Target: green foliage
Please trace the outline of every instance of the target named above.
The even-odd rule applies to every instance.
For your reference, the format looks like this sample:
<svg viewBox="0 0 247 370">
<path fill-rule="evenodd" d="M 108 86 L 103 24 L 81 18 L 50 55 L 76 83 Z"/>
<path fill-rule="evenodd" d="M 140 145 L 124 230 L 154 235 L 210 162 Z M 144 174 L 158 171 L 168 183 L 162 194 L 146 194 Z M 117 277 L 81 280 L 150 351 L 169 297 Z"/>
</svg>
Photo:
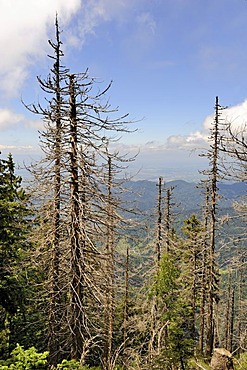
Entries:
<svg viewBox="0 0 247 370">
<path fill-rule="evenodd" d="M 5 361 L 0 361 L 0 370 L 42 370 L 46 368 L 48 352 L 38 353 L 35 348 L 36 347 L 32 347 L 26 350 L 22 347 L 22 346 L 18 345 L 17 346 L 11 353 L 11 357 Z"/>
<path fill-rule="evenodd" d="M 21 285 L 18 278 L 18 273 L 17 266 L 22 256 L 22 250 L 26 248 L 27 244 L 26 236 L 28 229 L 27 219 L 28 211 L 26 204 L 27 200 L 27 197 L 24 191 L 21 187 L 21 178 L 14 175 L 14 163 L 11 155 L 10 154 L 7 160 L 0 160 L 0 212 L 1 216 L 0 221 L 0 304 L 5 310 L 11 314 L 16 313 L 21 301 Z"/>
<path fill-rule="evenodd" d="M 247 369 L 247 352 L 243 352 L 245 353 L 242 353 L 239 357 L 234 360 L 234 369 L 237 370 Z"/>
<path fill-rule="evenodd" d="M 185 236 L 189 238 L 193 237 L 191 236 L 196 236 L 201 230 L 202 232 L 202 227 L 201 223 L 193 213 L 191 216 L 191 217 L 185 220 L 184 221 L 184 225 L 182 228 L 182 230 Z"/>
<path fill-rule="evenodd" d="M 28 238 L 30 212 L 28 206 L 28 197 L 21 185 L 22 178 L 15 175 L 15 167 L 12 156 L 10 154 L 6 160 L 0 159 L 0 254 L 0 336 L 1 340 L 0 351 L 0 356 L 4 358 L 8 357 L 11 351 L 15 346 L 18 340 L 19 332 L 23 331 L 23 322 L 25 315 L 24 311 L 26 287 L 30 285 L 26 283 L 26 271 L 22 268 L 24 256 L 27 252 L 30 245 Z M 21 326 L 15 331 L 15 323 L 17 318 Z"/>
<path fill-rule="evenodd" d="M 1 321 L 3 322 L 2 326 L 2 330 L 0 330 L 0 353 L 4 353 L 7 352 L 8 354 L 9 345 L 10 327 L 9 329 L 8 316 L 3 309 L 0 309 L 0 318 L 2 319 Z M 4 319 L 5 317 L 5 321 Z"/>
<path fill-rule="evenodd" d="M 163 340 L 163 347 L 160 354 L 155 360 L 154 366 L 161 366 L 165 369 L 170 369 L 173 365 L 176 366 L 185 362 L 188 357 L 193 353 L 193 341 L 191 338 L 191 329 L 190 325 L 191 321 L 191 309 L 190 304 L 183 299 L 179 283 L 180 272 L 171 253 L 165 253 L 162 257 L 159 270 L 157 274 L 154 292 L 158 300 L 157 303 L 157 310 L 161 310 L 161 321 L 166 327 L 166 328 Z"/>
<path fill-rule="evenodd" d="M 166 305 L 170 306 L 169 301 L 174 299 L 174 294 L 178 287 L 176 281 L 179 275 L 179 272 L 175 265 L 172 255 L 168 253 L 165 253 L 162 258 L 161 261 L 159 270 L 157 274 L 157 278 L 155 286 L 155 295 L 159 297 L 161 297 L 166 300 Z"/>
<path fill-rule="evenodd" d="M 68 360 L 64 359 L 61 363 L 57 365 L 57 369 L 62 370 L 77 370 L 81 369 L 82 370 L 84 367 L 81 366 L 79 362 L 73 359 L 72 360 Z"/>
</svg>

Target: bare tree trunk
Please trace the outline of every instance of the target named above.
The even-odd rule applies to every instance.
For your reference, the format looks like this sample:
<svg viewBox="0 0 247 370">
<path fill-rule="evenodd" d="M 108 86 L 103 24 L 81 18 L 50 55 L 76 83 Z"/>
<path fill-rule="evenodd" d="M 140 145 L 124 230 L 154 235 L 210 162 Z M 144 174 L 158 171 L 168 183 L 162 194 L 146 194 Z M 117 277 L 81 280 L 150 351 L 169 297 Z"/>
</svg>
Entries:
<svg viewBox="0 0 247 370">
<path fill-rule="evenodd" d="M 196 314 L 197 308 L 196 304 L 197 296 L 197 271 L 198 267 L 197 260 L 196 245 L 196 241 L 194 237 L 193 244 L 193 273 L 192 292 L 192 300 L 191 304 L 192 310 L 192 327 L 191 329 L 192 333 L 192 337 L 193 341 L 195 341 L 196 335 L 196 325 L 195 327 L 196 319 Z"/>
<path fill-rule="evenodd" d="M 234 351 L 233 350 L 233 343 L 234 325 L 235 312 L 234 308 L 235 300 L 235 296 L 234 289 L 232 289 L 231 296 L 231 314 L 230 318 L 229 333 L 229 347 L 228 347 L 230 352 Z"/>
<path fill-rule="evenodd" d="M 160 264 L 161 254 L 162 233 L 162 188 L 163 178 L 161 177 L 159 177 L 158 188 L 158 198 L 157 211 L 158 215 L 157 226 L 157 234 L 156 247 L 156 251 L 157 269 L 158 269 Z"/>
<path fill-rule="evenodd" d="M 77 122 L 76 105 L 74 81 L 74 75 L 70 75 L 70 153 L 70 164 L 71 176 L 70 180 L 71 200 L 71 225 L 70 236 L 71 258 L 71 271 L 72 275 L 71 288 L 71 319 L 70 326 L 72 339 L 71 342 L 71 358 L 74 359 L 79 360 L 81 356 L 83 345 L 83 325 L 85 321 L 83 302 L 83 285 L 82 276 L 84 271 L 83 250 L 84 250 L 83 245 L 84 239 L 81 243 L 80 220 L 79 179 L 78 172 L 78 159 L 77 136 Z"/>
<path fill-rule="evenodd" d="M 48 339 L 49 363 L 55 365 L 59 362 L 60 339 L 61 319 L 60 295 L 61 295 L 59 282 L 60 250 L 60 209 L 61 177 L 61 115 L 60 108 L 61 104 L 60 87 L 60 57 L 62 53 L 60 49 L 61 44 L 57 16 L 55 24 L 56 28 L 56 44 L 52 44 L 55 51 L 55 60 L 53 72 L 55 76 L 56 112 L 55 143 L 55 147 L 54 190 L 54 230 L 51 257 L 50 280 L 50 289 L 49 312 Z"/>
<path fill-rule="evenodd" d="M 204 249 L 203 256 L 202 276 L 201 279 L 201 288 L 200 307 L 200 322 L 199 341 L 199 350 L 200 354 L 203 354 L 204 350 L 205 334 L 205 314 L 206 294 L 206 253 Z"/>
<path fill-rule="evenodd" d="M 107 232 L 106 230 L 107 238 L 106 247 L 107 265 L 107 269 L 106 273 L 107 275 L 106 300 L 105 315 L 106 313 L 105 322 L 106 327 L 105 330 L 106 340 L 104 352 L 105 352 L 104 356 L 105 360 L 104 369 L 111 370 L 112 366 L 112 346 L 113 336 L 114 314 L 114 238 L 113 234 L 114 230 L 114 214 L 113 209 L 112 186 L 112 162 L 111 157 L 108 157 L 108 170 L 107 193 Z"/>
<path fill-rule="evenodd" d="M 125 274 L 125 288 L 124 307 L 124 325 L 123 323 L 124 329 L 124 334 L 123 336 L 124 340 L 124 344 L 126 341 L 128 336 L 127 329 L 127 325 L 129 312 L 129 245 L 127 245 L 126 251 L 126 255 Z"/>
<path fill-rule="evenodd" d="M 210 190 L 211 194 L 210 201 L 210 216 L 209 233 L 210 237 L 209 241 L 208 280 L 208 290 L 207 305 L 208 309 L 207 316 L 207 324 L 206 347 L 206 352 L 208 356 L 213 352 L 215 330 L 214 325 L 214 306 L 216 283 L 215 285 L 216 280 L 215 257 L 215 243 L 216 221 L 216 209 L 217 191 L 218 169 L 218 154 L 219 132 L 219 108 L 218 97 L 216 97 L 215 110 L 215 119 L 213 128 L 212 133 L 212 151 L 209 155 L 211 162 L 211 167 Z"/>
<path fill-rule="evenodd" d="M 226 304 L 227 304 L 226 310 L 225 327 L 225 348 L 231 352 L 232 352 L 233 340 L 233 333 L 234 313 L 234 291 L 232 287 L 232 273 L 230 269 L 229 268 L 228 275 L 228 287 L 226 300 L 227 300 Z"/>
<path fill-rule="evenodd" d="M 206 185 L 205 195 L 204 218 L 204 236 L 203 240 L 202 261 L 202 266 L 201 285 L 200 308 L 200 324 L 199 343 L 199 347 L 200 355 L 204 353 L 205 342 L 206 316 L 205 318 L 206 313 L 206 309 L 207 287 L 207 277 L 208 255 L 208 236 L 207 236 L 209 212 L 209 196 L 210 190 L 208 185 Z"/>
<path fill-rule="evenodd" d="M 125 352 L 126 344 L 128 337 L 128 332 L 127 327 L 129 312 L 129 245 L 127 245 L 126 252 L 125 274 L 125 287 L 124 304 L 123 323 L 123 338 L 124 342 L 123 347 L 123 368 L 126 369 L 127 369 L 126 360 L 126 356 Z"/>
<path fill-rule="evenodd" d="M 172 188 L 167 189 L 166 193 L 166 197 L 165 224 L 165 234 L 166 236 L 165 241 L 166 247 L 166 251 L 168 254 L 171 250 L 172 231 L 172 215 L 171 211 L 172 207 L 172 203 L 171 203 L 174 187 L 170 187 Z"/>
<path fill-rule="evenodd" d="M 158 276 L 159 268 L 160 268 L 161 252 L 163 235 L 162 218 L 163 214 L 162 211 L 163 199 L 162 194 L 163 178 L 159 176 L 159 180 L 157 186 L 158 186 L 157 207 L 157 223 L 156 228 L 157 232 L 156 241 L 156 273 Z M 151 336 L 148 345 L 148 361 L 151 362 L 154 356 L 156 350 L 157 344 L 158 324 L 158 320 L 157 316 L 158 312 L 158 299 L 155 293 L 152 300 L 152 304 L 150 314 L 150 318 L 151 326 L 150 330 Z"/>
<path fill-rule="evenodd" d="M 243 318 L 245 314 L 243 311 L 243 280 L 244 282 L 243 271 L 244 259 L 242 255 L 239 256 L 238 271 L 238 294 L 237 323 L 237 335 L 238 353 L 242 352 L 244 348 L 243 343 Z"/>
</svg>

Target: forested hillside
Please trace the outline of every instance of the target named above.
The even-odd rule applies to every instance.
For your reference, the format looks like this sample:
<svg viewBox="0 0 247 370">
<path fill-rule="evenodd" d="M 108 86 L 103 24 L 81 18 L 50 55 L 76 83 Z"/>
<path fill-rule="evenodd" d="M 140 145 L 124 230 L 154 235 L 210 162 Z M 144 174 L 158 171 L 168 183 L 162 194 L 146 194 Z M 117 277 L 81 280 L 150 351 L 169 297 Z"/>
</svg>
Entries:
<svg viewBox="0 0 247 370">
<path fill-rule="evenodd" d="M 239 368 L 243 368 L 246 357 L 247 326 L 246 317 L 247 292 L 246 287 L 246 166 L 247 157 L 245 127 L 235 132 L 229 122 L 221 122 L 219 98 L 215 102 L 215 117 L 211 126 L 208 149 L 202 154 L 208 158 L 208 169 L 202 173 L 203 180 L 197 185 L 183 181 L 165 182 L 161 176 L 156 182 L 123 180 L 123 173 L 133 157 L 114 151 L 111 145 L 121 133 L 131 133 L 128 114 L 119 117 L 117 109 L 110 106 L 107 94 L 112 85 L 103 86 L 86 71 L 74 74 L 64 65 L 60 31 L 56 18 L 55 41 L 49 41 L 52 66 L 46 79 L 38 77 L 38 82 L 45 95 L 44 103 L 26 104 L 28 110 L 44 120 L 44 128 L 40 133 L 40 142 L 43 152 L 43 159 L 29 167 L 31 178 L 27 187 L 23 188 L 21 178 L 16 175 L 12 155 L 0 159 L 0 249 L 1 259 L 0 282 L 0 370 L 15 369 L 40 369 L 48 367 L 59 369 L 103 369 L 108 370 L 133 369 L 190 369 L 207 368 L 215 347 L 224 347 L 230 358 L 232 351 L 238 359 Z"/>
</svg>

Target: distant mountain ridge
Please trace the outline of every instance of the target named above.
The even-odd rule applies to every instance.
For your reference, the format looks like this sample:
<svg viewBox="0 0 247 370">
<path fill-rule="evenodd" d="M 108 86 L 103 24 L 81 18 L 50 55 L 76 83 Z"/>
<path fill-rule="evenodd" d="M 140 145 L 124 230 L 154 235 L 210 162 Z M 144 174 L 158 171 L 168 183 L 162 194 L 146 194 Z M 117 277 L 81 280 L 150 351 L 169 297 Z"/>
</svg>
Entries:
<svg viewBox="0 0 247 370">
<path fill-rule="evenodd" d="M 177 206 L 185 211 L 192 211 L 197 210 L 203 205 L 203 197 L 202 193 L 203 189 L 198 186 L 198 184 L 189 182 L 182 180 L 173 180 L 165 183 L 164 188 L 167 189 L 174 187 L 173 194 L 173 200 L 177 205 Z M 155 207 L 157 198 L 158 190 L 155 182 L 147 180 L 139 180 L 135 181 L 130 181 L 126 182 L 124 187 L 131 192 L 124 194 L 124 201 L 130 202 L 136 206 L 139 210 L 145 212 Z M 242 182 L 230 184 L 224 183 L 218 184 L 219 192 L 221 197 L 218 201 L 218 204 L 221 209 L 230 208 L 233 202 L 239 200 L 246 192 L 247 188 L 247 184 Z M 164 189 L 163 195 L 165 196 L 165 191 Z"/>
</svg>

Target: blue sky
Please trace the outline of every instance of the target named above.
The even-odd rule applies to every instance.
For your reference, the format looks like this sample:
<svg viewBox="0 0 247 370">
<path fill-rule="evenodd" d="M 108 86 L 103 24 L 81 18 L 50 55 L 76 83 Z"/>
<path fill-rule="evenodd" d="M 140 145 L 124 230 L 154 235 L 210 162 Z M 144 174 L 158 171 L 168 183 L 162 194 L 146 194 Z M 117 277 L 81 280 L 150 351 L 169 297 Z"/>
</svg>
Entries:
<svg viewBox="0 0 247 370">
<path fill-rule="evenodd" d="M 90 75 L 104 81 L 103 86 L 113 79 L 113 85 L 108 94 L 112 107 L 119 106 L 119 113 L 129 113 L 130 119 L 137 120 L 138 132 L 123 137 L 118 144 L 121 149 L 132 153 L 140 151 L 135 167 L 141 169 L 139 177 L 153 178 L 170 172 L 170 177 L 183 177 L 190 172 L 194 174 L 205 164 L 191 150 L 207 146 L 208 129 L 212 118 L 215 96 L 219 95 L 220 104 L 230 106 L 223 114 L 237 125 L 243 124 L 247 116 L 247 0 L 63 0 L 0 0 L 0 45 L 1 49 L 0 72 L 0 149 L 3 155 L 11 151 L 18 160 L 25 158 L 35 157 L 39 152 L 38 145 L 38 129 L 42 129 L 42 124 L 37 117 L 29 114 L 22 105 L 21 98 L 29 104 L 43 99 L 35 75 L 47 76 L 51 64 L 46 55 L 50 52 L 46 39 L 53 38 L 55 13 L 58 12 L 65 55 L 64 63 L 74 72 L 84 71 L 88 67 Z"/>
</svg>

